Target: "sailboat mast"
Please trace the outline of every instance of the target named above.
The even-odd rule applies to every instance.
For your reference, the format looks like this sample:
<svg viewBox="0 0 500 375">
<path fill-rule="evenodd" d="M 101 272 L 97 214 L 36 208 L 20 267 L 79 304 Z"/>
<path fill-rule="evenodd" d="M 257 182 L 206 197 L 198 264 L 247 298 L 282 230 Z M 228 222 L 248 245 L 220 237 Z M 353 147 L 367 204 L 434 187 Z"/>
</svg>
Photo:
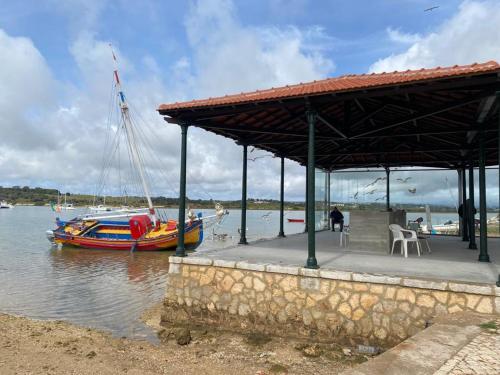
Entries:
<svg viewBox="0 0 500 375">
<path fill-rule="evenodd" d="M 130 117 L 129 109 L 125 97 L 122 90 L 117 68 L 115 66 L 114 75 L 120 103 L 121 111 L 128 143 L 134 165 L 138 171 L 141 181 L 144 193 L 146 197 L 153 223 L 156 224 L 157 219 L 151 198 L 149 186 L 146 177 L 143 165 L 140 158 L 134 135 L 134 131 Z M 112 49 L 112 54 L 116 66 L 116 58 Z"/>
</svg>

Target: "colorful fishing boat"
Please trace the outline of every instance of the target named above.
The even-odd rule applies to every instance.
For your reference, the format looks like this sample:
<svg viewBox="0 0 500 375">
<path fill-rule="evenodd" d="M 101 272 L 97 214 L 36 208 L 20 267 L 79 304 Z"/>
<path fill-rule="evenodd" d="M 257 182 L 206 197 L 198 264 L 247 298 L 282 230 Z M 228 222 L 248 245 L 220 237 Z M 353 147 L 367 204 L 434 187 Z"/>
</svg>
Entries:
<svg viewBox="0 0 500 375">
<path fill-rule="evenodd" d="M 153 205 L 151 197 L 149 184 L 143 163 L 144 150 L 140 150 L 135 138 L 137 128 L 133 125 L 129 111 L 129 107 L 122 91 L 117 69 L 113 72 L 120 111 L 120 128 L 124 129 L 131 161 L 136 173 L 139 178 L 141 187 L 148 204 L 146 211 L 142 210 L 123 212 L 112 211 L 101 214 L 82 215 L 68 221 L 63 221 L 56 219 L 57 228 L 47 232 L 47 238 L 55 244 L 70 245 L 85 248 L 133 251 L 151 251 L 175 249 L 177 245 L 179 234 L 177 222 L 166 218 L 158 214 Z M 188 210 L 188 219 L 185 224 L 184 239 L 185 245 L 195 247 L 203 240 L 203 221 L 214 218 L 220 220 L 227 212 L 219 204 L 216 208 L 216 214 L 212 216 L 202 217 Z M 113 52 L 113 58 L 116 63 L 116 58 Z"/>
<path fill-rule="evenodd" d="M 108 250 L 143 251 L 154 251 L 175 249 L 178 241 L 177 221 L 171 220 L 164 222 L 157 220 L 154 226 L 149 214 L 136 214 L 127 221 L 121 221 L 127 216 L 123 215 L 116 215 L 105 217 L 94 217 L 78 218 L 65 222 L 57 220 L 58 228 L 53 231 L 47 231 L 48 238 L 56 244 L 67 245 L 85 248 Z M 200 216 L 186 221 L 184 241 L 185 245 L 195 248 L 203 239 L 203 220 Z"/>
</svg>

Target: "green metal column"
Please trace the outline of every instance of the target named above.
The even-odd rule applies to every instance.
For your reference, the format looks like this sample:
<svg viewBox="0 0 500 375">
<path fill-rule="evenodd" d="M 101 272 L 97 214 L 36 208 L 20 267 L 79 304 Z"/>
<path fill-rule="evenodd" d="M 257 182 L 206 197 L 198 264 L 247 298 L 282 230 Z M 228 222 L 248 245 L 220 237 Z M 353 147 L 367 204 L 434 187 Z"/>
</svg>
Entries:
<svg viewBox="0 0 500 375">
<path fill-rule="evenodd" d="M 460 207 L 462 204 L 462 186 L 461 181 L 462 183 L 461 174 L 461 168 L 456 168 L 458 180 L 457 185 L 458 194 L 457 196 L 458 198 L 457 207 Z M 461 236 L 463 235 L 463 217 L 459 215 L 459 224 L 458 226 L 459 230 L 458 235 Z"/>
<path fill-rule="evenodd" d="M 468 218 L 469 214 L 466 209 L 467 194 L 466 190 L 466 169 L 464 166 L 461 170 L 462 195 L 462 217 L 463 225 L 462 240 L 465 241 L 469 241 L 469 227 Z"/>
<path fill-rule="evenodd" d="M 285 237 L 284 230 L 284 176 L 285 160 L 283 156 L 281 158 L 281 170 L 280 191 L 280 227 L 278 237 Z"/>
<path fill-rule="evenodd" d="M 306 165 L 306 185 L 305 204 L 305 220 L 304 233 L 307 233 L 308 231 L 308 210 L 309 184 L 309 178 L 308 165 Z"/>
<path fill-rule="evenodd" d="M 181 257 L 186 257 L 184 240 L 185 228 L 185 219 L 186 197 L 186 170 L 187 148 L 187 134 L 188 126 L 185 124 L 181 124 L 181 155 L 180 178 L 179 201 L 178 226 L 178 243 L 175 255 Z"/>
<path fill-rule="evenodd" d="M 242 187 L 241 210 L 241 218 L 240 239 L 239 244 L 245 245 L 248 244 L 246 237 L 246 219 L 247 197 L 247 145 L 243 143 L 243 160 L 242 183 Z"/>
<path fill-rule="evenodd" d="M 308 157 L 307 180 L 307 219 L 308 241 L 308 257 L 305 268 L 319 269 L 316 258 L 315 249 L 315 125 L 317 113 L 309 109 L 306 113 L 309 131 L 308 138 Z"/>
<path fill-rule="evenodd" d="M 477 250 L 475 238 L 475 218 L 474 211 L 475 207 L 474 200 L 474 173 L 473 158 L 471 157 L 469 169 L 469 203 L 468 207 L 469 229 L 469 249 Z"/>
<path fill-rule="evenodd" d="M 386 170 L 386 210 L 389 211 L 390 209 L 390 170 L 389 168 L 384 169 Z"/>
<path fill-rule="evenodd" d="M 327 227 L 330 231 L 331 227 L 331 222 L 329 217 L 331 204 L 331 195 L 330 197 L 331 189 L 331 172 L 329 171 L 327 175 L 327 215 L 328 227 Z"/>
<path fill-rule="evenodd" d="M 487 231 L 487 219 L 486 196 L 485 168 L 485 143 L 483 126 L 481 124 L 481 128 L 479 134 L 479 148 L 480 146 L 479 155 L 479 194 L 480 216 L 480 251 L 478 259 L 481 262 L 491 262 L 488 254 Z"/>
<path fill-rule="evenodd" d="M 328 211 L 327 207 L 328 203 L 327 195 L 328 187 L 328 172 L 324 172 L 324 198 L 323 217 L 323 221 L 329 222 L 328 215 Z M 328 224 L 326 224 L 326 227 L 328 227 Z M 324 229 L 326 228 L 321 228 Z"/>
</svg>

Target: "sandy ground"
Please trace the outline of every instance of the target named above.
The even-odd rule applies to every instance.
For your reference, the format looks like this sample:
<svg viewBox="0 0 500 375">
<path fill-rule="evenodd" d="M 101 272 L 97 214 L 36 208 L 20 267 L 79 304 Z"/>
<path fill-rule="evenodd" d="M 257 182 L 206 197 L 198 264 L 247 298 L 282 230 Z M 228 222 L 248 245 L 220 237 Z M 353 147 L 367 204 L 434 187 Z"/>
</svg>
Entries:
<svg viewBox="0 0 500 375">
<path fill-rule="evenodd" d="M 321 345 L 305 343 L 277 338 L 246 336 L 202 330 L 191 331 L 192 341 L 186 345 L 177 344 L 176 336 L 179 331 L 164 329 L 160 331 L 161 344 L 156 346 L 146 342 L 113 337 L 106 333 L 57 321 L 36 321 L 24 318 L 0 314 L 0 375 L 19 374 L 210 374 L 261 374 L 287 373 L 292 374 L 336 374 L 367 359 L 362 356 L 348 353 L 348 349 L 333 345 Z M 148 312 L 144 318 L 149 324 L 158 327 L 159 317 L 156 309 Z"/>
</svg>

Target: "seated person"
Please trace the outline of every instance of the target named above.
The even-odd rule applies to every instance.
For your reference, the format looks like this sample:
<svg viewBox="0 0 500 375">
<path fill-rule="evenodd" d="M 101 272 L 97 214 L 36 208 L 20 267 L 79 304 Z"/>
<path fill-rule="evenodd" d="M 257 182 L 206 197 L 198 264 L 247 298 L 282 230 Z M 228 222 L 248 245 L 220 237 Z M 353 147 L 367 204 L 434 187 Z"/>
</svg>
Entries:
<svg viewBox="0 0 500 375">
<path fill-rule="evenodd" d="M 343 214 L 339 211 L 337 207 L 334 207 L 332 211 L 330 213 L 330 217 L 331 221 L 332 231 L 335 231 L 335 225 L 336 223 L 340 224 L 340 232 L 344 231 L 343 230 L 344 222 L 344 218 Z"/>
</svg>

